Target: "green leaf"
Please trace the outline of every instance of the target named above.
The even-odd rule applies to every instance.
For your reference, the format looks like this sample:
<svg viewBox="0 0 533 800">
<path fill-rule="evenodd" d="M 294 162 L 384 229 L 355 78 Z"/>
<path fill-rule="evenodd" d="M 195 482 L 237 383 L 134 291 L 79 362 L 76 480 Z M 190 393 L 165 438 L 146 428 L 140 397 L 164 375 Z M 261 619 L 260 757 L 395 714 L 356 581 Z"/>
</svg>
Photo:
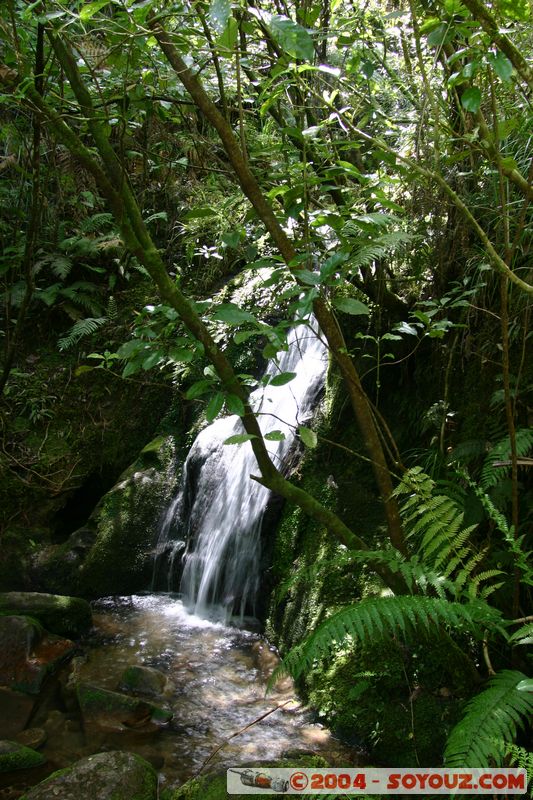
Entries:
<svg viewBox="0 0 533 800">
<path fill-rule="evenodd" d="M 216 33 L 218 35 L 223 34 L 231 14 L 231 4 L 230 0 L 212 0 L 208 15 L 209 23 Z"/>
<path fill-rule="evenodd" d="M 133 374 L 137 373 L 141 369 L 141 364 L 135 361 L 131 361 L 126 364 L 123 370 L 122 375 L 123 378 L 126 378 Z"/>
<path fill-rule="evenodd" d="M 499 52 L 495 55 L 491 54 L 488 56 L 488 60 L 495 72 L 502 81 L 508 82 L 512 76 L 514 69 L 512 63 L 503 53 Z"/>
<path fill-rule="evenodd" d="M 196 219 L 206 218 L 216 216 L 217 214 L 216 210 L 210 207 L 197 207 L 188 211 L 184 216 L 184 220 L 189 221 Z"/>
<path fill-rule="evenodd" d="M 481 90 L 477 87 L 470 87 L 461 95 L 461 103 L 465 110 L 475 114 L 479 110 L 481 102 Z"/>
<path fill-rule="evenodd" d="M 516 686 L 516 690 L 522 692 L 529 692 L 533 693 L 533 679 L 529 678 L 519 682 Z"/>
<path fill-rule="evenodd" d="M 160 351 L 154 351 L 147 356 L 144 360 L 142 364 L 142 368 L 147 371 L 149 370 L 162 361 L 163 355 Z"/>
<path fill-rule="evenodd" d="M 284 16 L 280 15 L 274 15 L 268 20 L 267 25 L 273 37 L 284 51 L 295 58 L 307 61 L 312 61 L 315 53 L 314 49 L 313 40 L 306 29 Z"/>
<path fill-rule="evenodd" d="M 403 321 L 397 325 L 394 330 L 400 333 L 417 336 L 418 335 L 418 331 L 416 327 L 404 321 Z"/>
<path fill-rule="evenodd" d="M 299 281 L 307 285 L 315 286 L 321 283 L 321 276 L 317 273 L 312 272 L 304 269 L 299 269 L 295 274 Z"/>
<path fill-rule="evenodd" d="M 79 14 L 81 20 L 86 21 L 93 17 L 97 12 L 105 6 L 109 4 L 109 0 L 96 0 L 87 4 L 82 7 Z"/>
<path fill-rule="evenodd" d="M 170 349 L 169 354 L 169 358 L 173 361 L 179 363 L 190 363 L 194 357 L 194 352 L 184 347 L 176 347 Z"/>
<path fill-rule="evenodd" d="M 235 414 L 242 417 L 245 412 L 243 401 L 237 396 L 232 394 L 228 394 L 226 398 L 226 407 L 231 414 Z"/>
<path fill-rule="evenodd" d="M 241 228 L 236 230 L 227 232 L 223 234 L 221 238 L 223 243 L 230 249 L 236 249 L 240 242 L 243 237 L 243 232 Z"/>
<path fill-rule="evenodd" d="M 224 403 L 224 396 L 222 392 L 216 392 L 211 399 L 208 404 L 206 411 L 206 418 L 208 422 L 212 422 L 218 415 Z"/>
<path fill-rule="evenodd" d="M 237 434 L 230 437 L 223 442 L 224 445 L 228 445 L 239 444 L 249 441 L 258 437 L 250 434 Z"/>
<path fill-rule="evenodd" d="M 212 388 L 212 380 L 200 380 L 191 385 L 185 394 L 185 398 L 190 400 L 195 399 L 199 397 L 204 394 Z"/>
<path fill-rule="evenodd" d="M 341 312 L 353 315 L 367 315 L 370 313 L 370 309 L 362 302 L 353 298 L 340 298 L 333 301 L 333 305 L 336 309 L 341 311 Z"/>
<path fill-rule="evenodd" d="M 428 45 L 432 47 L 439 47 L 443 45 L 449 33 L 449 27 L 447 23 L 442 23 L 429 34 L 427 38 Z"/>
<path fill-rule="evenodd" d="M 97 368 L 96 367 L 88 365 L 81 365 L 76 368 L 74 373 L 76 377 L 87 372 L 92 371 Z"/>
<path fill-rule="evenodd" d="M 238 344 L 242 343 L 252 337 L 256 336 L 261 335 L 262 331 L 260 330 L 251 330 L 246 331 L 240 331 L 235 334 L 233 338 L 235 343 Z"/>
<path fill-rule="evenodd" d="M 226 51 L 229 55 L 233 50 L 237 41 L 238 33 L 238 24 L 236 19 L 232 16 L 230 16 L 227 23 L 226 27 L 215 43 L 215 47 L 225 55 Z"/>
<path fill-rule="evenodd" d="M 284 433 L 278 430 L 277 430 L 266 433 L 264 436 L 264 439 L 270 441 L 283 441 L 286 437 Z"/>
<path fill-rule="evenodd" d="M 305 446 L 311 449 L 316 448 L 318 442 L 316 433 L 310 429 L 303 426 L 298 426 L 298 432 L 300 437 Z"/>
<path fill-rule="evenodd" d="M 269 384 L 276 387 L 285 385 L 292 381 L 296 377 L 296 373 L 292 372 L 283 372 L 274 376 L 269 382 Z"/>
<path fill-rule="evenodd" d="M 212 316 L 215 319 L 226 323 L 230 325 L 239 325 L 248 322 L 256 322 L 255 317 L 249 312 L 242 309 L 234 303 L 227 303 L 216 308 Z"/>
</svg>

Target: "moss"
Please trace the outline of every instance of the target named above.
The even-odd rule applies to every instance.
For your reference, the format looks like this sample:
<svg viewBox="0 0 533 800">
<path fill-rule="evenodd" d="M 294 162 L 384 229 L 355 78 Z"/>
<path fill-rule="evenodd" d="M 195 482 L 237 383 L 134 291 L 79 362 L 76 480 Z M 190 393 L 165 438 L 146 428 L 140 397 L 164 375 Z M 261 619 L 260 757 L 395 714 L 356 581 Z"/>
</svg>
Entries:
<svg viewBox="0 0 533 800">
<path fill-rule="evenodd" d="M 5 741 L 0 741 L 0 773 L 23 769 L 27 769 L 39 766 L 45 763 L 46 759 L 42 754 L 30 748 L 15 742 Z"/>
<path fill-rule="evenodd" d="M 37 620 L 48 630 L 61 636 L 72 637 L 77 637 L 86 632 L 92 626 L 92 614 L 90 606 L 85 600 L 74 597 L 28 592 L 11 592 L 0 595 L 0 613 L 9 613 L 29 615 Z"/>
</svg>

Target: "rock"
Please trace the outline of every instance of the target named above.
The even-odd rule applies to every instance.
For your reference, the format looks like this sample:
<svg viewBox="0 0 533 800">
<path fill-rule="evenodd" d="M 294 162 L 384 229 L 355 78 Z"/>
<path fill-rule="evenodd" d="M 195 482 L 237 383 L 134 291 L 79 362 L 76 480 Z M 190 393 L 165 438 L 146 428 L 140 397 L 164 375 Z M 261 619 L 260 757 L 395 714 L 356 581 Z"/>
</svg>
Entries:
<svg viewBox="0 0 533 800">
<path fill-rule="evenodd" d="M 28 747 L 18 742 L 14 742 L 6 740 L 0 740 L 0 773 L 9 772 L 22 769 L 26 769 L 42 765 L 46 760 L 43 755 Z"/>
<path fill-rule="evenodd" d="M 109 752 L 94 755 L 81 759 L 69 768 L 58 771 L 26 793 L 21 800 L 79 800 L 156 800 L 157 790 L 157 775 L 151 766 L 139 756 L 126 752 Z"/>
<path fill-rule="evenodd" d="M 40 586 L 52 591 L 68 591 L 90 598 L 119 594 L 131 594 L 145 588 L 151 576 L 153 543 L 157 536 L 160 515 L 173 495 L 178 478 L 175 466 L 175 443 L 172 436 L 158 438 L 144 448 L 136 462 L 121 475 L 116 485 L 101 499 L 83 528 L 76 531 L 63 543 L 56 546 L 35 562 L 33 578 Z"/>
<path fill-rule="evenodd" d="M 0 613 L 27 615 L 38 620 L 50 632 L 69 638 L 76 638 L 89 630 L 92 624 L 92 613 L 89 604 L 81 598 L 32 592 L 8 592 L 0 594 Z"/>
<path fill-rule="evenodd" d="M 84 724 L 94 724 L 100 727 L 114 730 L 137 729 L 154 729 L 166 725 L 173 717 L 172 712 L 137 698 L 82 683 L 78 685 L 77 693 Z"/>
<path fill-rule="evenodd" d="M 74 646 L 72 642 L 45 632 L 36 620 L 20 616 L 0 616 L 0 686 L 32 694 L 38 694 L 47 675 L 55 669 L 61 661 L 73 654 Z"/>
<path fill-rule="evenodd" d="M 25 728 L 33 711 L 37 698 L 24 693 L 0 687 L 0 707 L 2 715 L 1 720 L 1 727 L 2 735 L 8 737 L 14 737 Z"/>
<path fill-rule="evenodd" d="M 47 739 L 47 732 L 42 728 L 28 728 L 16 734 L 15 738 L 18 743 L 30 748 L 37 749 L 44 745 Z"/>
<path fill-rule="evenodd" d="M 164 693 L 167 683 L 167 679 L 165 675 L 157 669 L 143 666 L 132 665 L 126 668 L 121 677 L 119 688 L 123 690 L 138 694 L 154 697 L 160 696 Z"/>
</svg>

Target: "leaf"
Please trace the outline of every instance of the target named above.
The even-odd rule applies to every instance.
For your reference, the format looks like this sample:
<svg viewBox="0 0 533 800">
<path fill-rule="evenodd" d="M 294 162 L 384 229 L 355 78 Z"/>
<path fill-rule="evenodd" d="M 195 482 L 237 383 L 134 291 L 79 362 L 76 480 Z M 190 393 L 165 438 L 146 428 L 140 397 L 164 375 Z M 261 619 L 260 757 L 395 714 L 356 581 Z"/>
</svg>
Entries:
<svg viewBox="0 0 533 800">
<path fill-rule="evenodd" d="M 224 403 L 224 396 L 222 392 L 216 392 L 211 399 L 208 404 L 206 411 L 206 417 L 207 421 L 211 423 L 218 415 Z"/>
<path fill-rule="evenodd" d="M 126 364 L 123 370 L 122 375 L 123 378 L 126 378 L 138 372 L 141 368 L 141 364 L 135 361 L 131 361 Z"/>
<path fill-rule="evenodd" d="M 230 0 L 212 0 L 208 14 L 209 22 L 217 35 L 223 34 L 231 14 L 231 4 Z"/>
<path fill-rule="evenodd" d="M 94 0 L 94 2 L 91 2 L 83 6 L 79 14 L 81 20 L 86 21 L 93 17 L 97 12 L 109 3 L 109 0 Z"/>
<path fill-rule="evenodd" d="M 278 387 L 285 385 L 292 381 L 296 377 L 296 373 L 292 372 L 283 372 L 274 376 L 269 382 L 270 385 Z"/>
<path fill-rule="evenodd" d="M 264 439 L 270 441 L 283 441 L 286 437 L 284 433 L 278 430 L 277 430 L 266 433 L 264 436 Z"/>
<path fill-rule="evenodd" d="M 246 322 L 256 322 L 255 317 L 249 312 L 242 309 L 234 303 L 227 303 L 216 308 L 212 316 L 215 319 L 226 323 L 230 325 L 239 325 Z"/>
<path fill-rule="evenodd" d="M 146 357 L 142 363 L 142 367 L 146 372 L 162 361 L 163 355 L 160 351 L 154 351 Z"/>
<path fill-rule="evenodd" d="M 479 88 L 475 87 L 470 87 L 461 95 L 461 104 L 465 110 L 475 114 L 479 110 L 481 102 L 481 92 Z"/>
<path fill-rule="evenodd" d="M 176 347 L 170 349 L 169 354 L 169 358 L 173 361 L 179 363 L 190 363 L 194 357 L 194 352 L 184 347 Z"/>
<path fill-rule="evenodd" d="M 190 400 L 195 399 L 199 397 L 204 394 L 211 389 L 212 385 L 212 381 L 203 379 L 196 382 L 189 387 L 185 394 L 185 398 Z"/>
<path fill-rule="evenodd" d="M 236 230 L 227 232 L 223 234 L 221 238 L 223 243 L 230 249 L 236 249 L 241 241 L 242 236 L 242 232 L 241 228 Z"/>
<path fill-rule="evenodd" d="M 284 51 L 295 58 L 307 61 L 312 61 L 315 53 L 314 48 L 313 41 L 307 30 L 300 25 L 282 15 L 274 15 L 267 21 L 267 25 L 273 37 Z"/>
<path fill-rule="evenodd" d="M 434 47 L 440 47 L 444 43 L 447 36 L 449 32 L 449 26 L 445 23 L 441 23 L 428 35 L 427 40 L 429 46 Z"/>
<path fill-rule="evenodd" d="M 416 327 L 404 321 L 403 321 L 397 325 L 394 330 L 400 333 L 417 336 L 418 335 L 418 331 Z"/>
<path fill-rule="evenodd" d="M 367 315 L 370 313 L 370 309 L 362 302 L 353 298 L 341 298 L 333 301 L 333 306 L 341 312 L 353 315 Z"/>
<path fill-rule="evenodd" d="M 224 445 L 240 444 L 251 440 L 257 438 L 257 436 L 249 434 L 237 434 L 230 437 L 223 442 Z"/>
<path fill-rule="evenodd" d="M 226 398 L 226 406 L 228 410 L 231 414 L 235 414 L 242 417 L 245 412 L 243 401 L 237 396 L 232 394 L 228 394 Z"/>
<path fill-rule="evenodd" d="M 298 426 L 298 432 L 300 437 L 305 446 L 312 449 L 317 447 L 318 441 L 316 433 L 310 429 L 303 426 Z"/>
<path fill-rule="evenodd" d="M 520 692 L 529 692 L 533 693 L 533 679 L 529 678 L 519 682 L 516 686 L 516 690 Z"/>
<path fill-rule="evenodd" d="M 227 51 L 228 54 L 231 54 L 237 41 L 238 33 L 238 24 L 236 19 L 232 16 L 230 16 L 225 29 L 216 41 L 214 46 L 220 51 Z"/>
<path fill-rule="evenodd" d="M 299 269 L 295 274 L 300 282 L 304 284 L 314 286 L 320 284 L 321 280 L 321 276 L 317 273 L 312 272 L 304 269 Z"/>
<path fill-rule="evenodd" d="M 495 72 L 502 81 L 508 82 L 512 76 L 514 69 L 512 63 L 503 53 L 499 52 L 495 55 L 489 55 L 488 59 Z"/>
<path fill-rule="evenodd" d="M 206 218 L 216 216 L 217 214 L 216 210 L 210 207 L 197 207 L 188 211 L 184 216 L 184 220 L 189 221 L 196 219 Z"/>
<path fill-rule="evenodd" d="M 88 365 L 79 365 L 75 370 L 74 374 L 77 376 L 90 371 L 92 371 L 97 368 L 96 367 Z"/>
</svg>

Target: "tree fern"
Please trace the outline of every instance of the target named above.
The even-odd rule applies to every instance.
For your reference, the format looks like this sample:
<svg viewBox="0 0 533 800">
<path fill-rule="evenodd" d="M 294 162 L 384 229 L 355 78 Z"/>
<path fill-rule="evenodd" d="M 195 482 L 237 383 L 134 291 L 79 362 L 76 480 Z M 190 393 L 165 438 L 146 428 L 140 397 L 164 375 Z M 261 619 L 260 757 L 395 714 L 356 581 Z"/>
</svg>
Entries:
<svg viewBox="0 0 533 800">
<path fill-rule="evenodd" d="M 417 596 L 369 598 L 342 609 L 327 619 L 301 644 L 291 650 L 276 672 L 275 679 L 284 671 L 296 678 L 311 669 L 315 661 L 331 653 L 332 647 L 348 638 L 366 644 L 401 634 L 412 639 L 422 631 L 429 632 L 443 626 L 471 631 L 480 635 L 485 627 L 499 624 L 500 612 L 478 600 L 465 605 L 443 599 Z"/>
<path fill-rule="evenodd" d="M 63 351 L 77 344 L 83 337 L 93 333 L 106 323 L 108 321 L 106 317 L 102 317 L 100 318 L 88 318 L 77 321 L 68 332 L 65 336 L 59 339 L 58 344 L 59 350 Z"/>
<path fill-rule="evenodd" d="M 519 671 L 505 670 L 498 673 L 489 681 L 488 686 L 467 704 L 463 718 L 452 730 L 448 738 L 445 750 L 445 763 L 447 767 L 489 767 L 493 762 L 501 763 L 505 754 L 506 744 L 513 742 L 519 729 L 523 727 L 533 712 L 533 692 L 519 691 L 517 687 L 527 677 Z"/>
</svg>

